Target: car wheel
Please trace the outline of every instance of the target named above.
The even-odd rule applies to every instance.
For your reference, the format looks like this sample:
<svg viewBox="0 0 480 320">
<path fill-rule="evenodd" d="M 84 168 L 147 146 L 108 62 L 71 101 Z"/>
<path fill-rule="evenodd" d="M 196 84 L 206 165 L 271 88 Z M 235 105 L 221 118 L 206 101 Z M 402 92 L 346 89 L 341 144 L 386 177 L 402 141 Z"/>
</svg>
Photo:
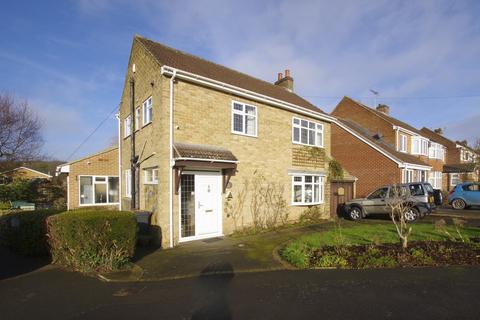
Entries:
<svg viewBox="0 0 480 320">
<path fill-rule="evenodd" d="M 362 211 L 360 207 L 354 206 L 349 210 L 349 214 L 348 214 L 350 219 L 353 220 L 360 220 L 362 217 Z"/>
<path fill-rule="evenodd" d="M 412 222 L 418 219 L 420 214 L 419 213 L 418 209 L 414 207 L 410 207 L 412 208 L 408 208 L 404 215 L 406 222 Z"/>
<path fill-rule="evenodd" d="M 466 208 L 466 204 L 464 200 L 460 199 L 456 199 L 452 201 L 452 207 L 457 210 L 461 210 Z"/>
</svg>

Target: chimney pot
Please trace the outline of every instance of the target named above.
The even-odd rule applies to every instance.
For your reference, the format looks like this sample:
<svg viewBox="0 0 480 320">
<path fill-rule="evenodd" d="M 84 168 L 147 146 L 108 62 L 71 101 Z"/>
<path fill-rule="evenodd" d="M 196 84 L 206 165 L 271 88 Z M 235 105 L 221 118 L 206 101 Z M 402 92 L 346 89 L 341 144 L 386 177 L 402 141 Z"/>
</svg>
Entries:
<svg viewBox="0 0 480 320">
<path fill-rule="evenodd" d="M 434 129 L 434 132 L 441 135 L 443 134 L 443 129 L 441 128 L 436 128 L 438 129 Z"/>
<path fill-rule="evenodd" d="M 383 113 L 387 115 L 389 115 L 390 107 L 387 105 L 383 104 L 379 104 L 376 108 L 376 110 Z"/>
<path fill-rule="evenodd" d="M 283 74 L 282 73 L 278 73 L 278 81 L 279 81 L 283 79 Z"/>
<path fill-rule="evenodd" d="M 290 77 L 290 71 L 291 70 L 287 69 L 285 71 L 285 77 Z"/>
</svg>

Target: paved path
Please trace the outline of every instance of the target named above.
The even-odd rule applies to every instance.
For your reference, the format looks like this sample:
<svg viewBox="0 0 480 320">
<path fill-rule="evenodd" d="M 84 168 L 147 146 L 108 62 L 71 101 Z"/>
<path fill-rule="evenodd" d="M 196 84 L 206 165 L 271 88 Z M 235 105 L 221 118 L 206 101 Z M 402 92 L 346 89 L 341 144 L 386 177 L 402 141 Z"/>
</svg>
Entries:
<svg viewBox="0 0 480 320">
<path fill-rule="evenodd" d="M 207 276 L 158 282 L 124 283 L 107 283 L 75 273 L 65 272 L 58 269 L 50 269 L 7 280 L 0 281 L 0 316 L 1 320 L 20 319 L 260 319 L 435 319 L 480 319 L 480 309 L 477 302 L 480 295 L 480 268 L 418 268 L 411 269 L 286 271 L 236 274 L 234 269 L 230 275 Z"/>
</svg>

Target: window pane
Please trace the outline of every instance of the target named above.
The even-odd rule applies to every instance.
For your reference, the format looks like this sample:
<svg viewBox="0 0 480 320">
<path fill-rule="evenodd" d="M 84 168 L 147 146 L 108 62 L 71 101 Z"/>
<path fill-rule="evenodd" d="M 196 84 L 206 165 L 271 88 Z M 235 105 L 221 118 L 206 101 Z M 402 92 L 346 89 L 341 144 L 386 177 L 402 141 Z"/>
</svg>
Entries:
<svg viewBox="0 0 480 320">
<path fill-rule="evenodd" d="M 306 184 L 307 183 L 311 183 L 312 181 L 312 176 L 306 176 L 304 177 L 305 179 Z"/>
<path fill-rule="evenodd" d="M 309 130 L 309 144 L 312 145 L 316 145 L 315 140 L 315 131 L 313 130 Z"/>
<path fill-rule="evenodd" d="M 308 144 L 308 129 L 302 128 L 301 131 L 301 143 Z"/>
<path fill-rule="evenodd" d="M 148 116 L 147 114 L 148 118 L 148 122 L 152 121 L 153 113 L 153 108 L 150 106 L 148 109 Z"/>
<path fill-rule="evenodd" d="M 300 185 L 294 185 L 294 202 L 302 202 L 302 186 Z"/>
<path fill-rule="evenodd" d="M 313 200 L 313 192 L 312 185 L 310 184 L 306 184 L 305 187 L 305 202 L 307 203 L 311 203 Z"/>
<path fill-rule="evenodd" d="M 92 177 L 80 177 L 80 204 L 92 204 L 93 202 L 93 186 L 92 181 L 93 181 Z"/>
<path fill-rule="evenodd" d="M 107 201 L 107 191 L 106 193 L 107 185 L 102 183 L 100 184 L 95 184 L 95 203 L 106 203 Z"/>
<path fill-rule="evenodd" d="M 235 103 L 234 104 L 234 109 L 236 110 L 243 111 L 243 105 Z"/>
<path fill-rule="evenodd" d="M 252 106 L 247 106 L 249 105 L 245 106 L 245 112 L 250 115 L 255 115 L 256 113 L 256 108 Z"/>
<path fill-rule="evenodd" d="M 324 145 L 323 144 L 323 133 L 321 132 L 317 132 L 317 140 L 315 145 L 320 146 Z"/>
<path fill-rule="evenodd" d="M 318 176 L 314 176 L 314 181 L 315 183 L 319 183 L 319 181 L 320 177 Z"/>
<path fill-rule="evenodd" d="M 308 128 L 308 121 L 305 120 L 301 120 L 301 126 L 307 128 Z"/>
<path fill-rule="evenodd" d="M 119 178 L 117 177 L 109 177 L 108 180 L 109 189 L 108 198 L 108 202 L 111 203 L 115 203 L 119 202 L 118 185 L 119 187 Z"/>
<path fill-rule="evenodd" d="M 295 176 L 294 179 L 295 182 L 302 182 L 302 177 L 300 176 Z"/>
<path fill-rule="evenodd" d="M 311 122 L 309 122 L 309 128 L 311 129 L 315 129 L 315 123 Z"/>
<path fill-rule="evenodd" d="M 320 186 L 317 184 L 315 184 L 314 187 L 314 202 L 319 202 L 319 194 Z M 318 178 L 317 176 L 316 178 Z"/>
<path fill-rule="evenodd" d="M 243 116 L 238 114 L 234 114 L 233 117 L 234 122 L 233 125 L 233 130 L 237 132 L 243 132 Z"/>
<path fill-rule="evenodd" d="M 151 169 L 147 169 L 146 171 L 145 169 L 145 182 L 152 182 L 152 171 Z"/>
<path fill-rule="evenodd" d="M 245 129 L 246 134 L 253 135 L 257 134 L 256 133 L 255 122 L 255 117 L 251 116 L 246 116 L 246 124 L 245 122 L 246 128 L 245 127 L 246 131 Z"/>
<path fill-rule="evenodd" d="M 299 123 L 300 125 L 300 120 L 296 118 L 294 120 L 293 118 L 293 123 L 298 125 Z"/>
<path fill-rule="evenodd" d="M 298 142 L 300 142 L 300 128 L 296 127 L 293 130 L 293 141 Z"/>
<path fill-rule="evenodd" d="M 106 178 L 104 177 L 95 177 L 95 182 L 105 182 L 106 180 Z"/>
</svg>

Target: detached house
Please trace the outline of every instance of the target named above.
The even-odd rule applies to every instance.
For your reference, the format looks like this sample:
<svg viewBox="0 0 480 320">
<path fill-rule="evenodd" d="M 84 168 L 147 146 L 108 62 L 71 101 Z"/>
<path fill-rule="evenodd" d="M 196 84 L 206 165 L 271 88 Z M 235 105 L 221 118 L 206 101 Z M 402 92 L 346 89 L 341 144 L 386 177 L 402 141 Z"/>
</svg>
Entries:
<svg viewBox="0 0 480 320">
<path fill-rule="evenodd" d="M 329 216 L 328 162 L 331 156 L 330 135 L 333 118 L 293 92 L 293 80 L 288 69 L 272 84 L 136 35 L 133 42 L 119 112 L 121 138 L 120 149 L 121 207 L 153 211 L 152 223 L 160 227 L 163 246 L 172 246 L 183 241 L 219 236 L 233 232 L 235 228 L 262 224 L 272 217 L 261 203 L 269 199 L 259 198 L 259 188 L 268 187 L 276 191 L 276 202 L 280 211 L 284 212 L 283 219 L 294 220 L 309 206 L 316 205 L 325 217 Z"/>
<path fill-rule="evenodd" d="M 389 107 L 385 105 L 379 105 L 375 110 L 348 97 L 344 97 L 331 114 L 339 119 L 338 123 L 332 128 L 332 154 L 350 173 L 358 178 L 357 185 L 357 195 L 365 195 L 379 185 L 420 181 L 429 181 L 437 190 L 442 188 L 442 175 L 446 152 L 445 146 L 428 138 L 419 130 L 389 115 Z"/>
<path fill-rule="evenodd" d="M 424 127 L 420 131 L 431 140 L 440 143 L 446 147 L 446 157 L 445 164 L 443 167 L 443 190 L 451 190 L 456 184 L 467 181 L 478 181 L 479 175 L 478 159 L 480 156 L 471 148 L 467 146 L 466 142 L 455 142 L 443 136 L 443 130 L 439 128 L 440 129 L 431 130 Z"/>
</svg>

